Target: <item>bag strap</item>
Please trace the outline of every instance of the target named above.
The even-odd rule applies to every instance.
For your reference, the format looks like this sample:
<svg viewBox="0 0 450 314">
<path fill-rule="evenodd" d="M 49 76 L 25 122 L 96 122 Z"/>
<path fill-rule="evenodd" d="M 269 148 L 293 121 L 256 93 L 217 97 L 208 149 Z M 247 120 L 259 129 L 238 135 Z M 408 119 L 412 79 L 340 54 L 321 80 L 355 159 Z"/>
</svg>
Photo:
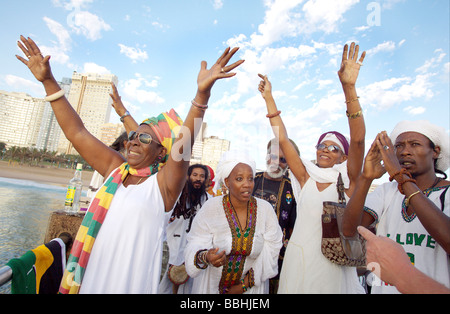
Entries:
<svg viewBox="0 0 450 314">
<path fill-rule="evenodd" d="M 341 173 L 339 173 L 337 184 L 337 190 L 339 199 L 339 203 L 342 204 L 346 204 L 345 193 L 345 189 Z"/>
</svg>

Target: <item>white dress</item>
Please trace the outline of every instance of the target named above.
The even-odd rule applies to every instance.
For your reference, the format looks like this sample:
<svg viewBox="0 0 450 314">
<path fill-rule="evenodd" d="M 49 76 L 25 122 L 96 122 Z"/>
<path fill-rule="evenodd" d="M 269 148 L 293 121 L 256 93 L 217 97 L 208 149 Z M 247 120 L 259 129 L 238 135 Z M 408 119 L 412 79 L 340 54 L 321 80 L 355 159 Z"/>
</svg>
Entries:
<svg viewBox="0 0 450 314">
<path fill-rule="evenodd" d="M 197 214 L 194 220 L 191 231 L 188 235 L 188 244 L 185 250 L 185 254 L 186 268 L 189 275 L 194 278 L 192 293 L 197 294 L 215 294 L 219 293 L 219 285 L 221 280 L 223 267 L 215 267 L 210 265 L 204 270 L 197 268 L 194 263 L 195 256 L 198 251 L 204 249 L 219 248 L 219 252 L 225 251 L 228 256 L 232 247 L 232 234 L 225 213 L 222 202 L 224 196 L 218 196 L 208 200 Z M 255 286 L 247 290 L 246 294 L 264 293 L 268 293 L 268 280 L 276 275 L 278 271 L 278 257 L 282 244 L 282 233 L 276 216 L 272 206 L 266 201 L 256 198 L 257 202 L 257 213 L 255 231 L 253 240 L 252 251 L 246 258 L 242 275 L 240 279 L 244 278 L 248 271 L 252 268 L 254 272 Z"/>
<path fill-rule="evenodd" d="M 280 277 L 278 292 L 280 294 L 316 294 L 323 293 L 327 294 L 350 293 L 365 293 L 364 289 L 359 281 L 355 267 L 346 267 L 335 265 L 322 255 L 321 248 L 322 231 L 321 218 L 323 207 L 323 201 L 338 201 L 338 196 L 336 188 L 336 184 L 332 184 L 321 192 L 317 188 L 316 182 L 310 177 L 301 190 L 297 202 L 297 217 L 294 229 L 287 247 Z M 294 176 L 293 181 L 297 181 Z"/>
<path fill-rule="evenodd" d="M 163 199 L 157 181 L 157 175 L 153 175 L 141 184 L 128 186 L 120 185 L 116 192 L 103 224 L 99 232 L 93 247 L 80 290 L 80 293 L 91 294 L 97 293 L 106 294 L 132 294 L 157 293 L 161 270 L 164 231 L 170 214 L 165 212 Z"/>
<path fill-rule="evenodd" d="M 377 230 L 377 235 L 386 236 L 402 245 L 415 267 L 430 277 L 446 286 L 450 289 L 450 258 L 446 251 L 435 241 L 424 227 L 416 215 L 408 216 L 404 204 L 405 196 L 398 191 L 398 186 L 397 182 L 389 182 L 381 185 L 368 195 L 365 204 L 365 210 L 374 216 L 378 223 Z M 424 192 L 428 197 L 445 215 L 450 216 L 450 190 L 449 186 L 444 186 L 425 190 Z M 388 285 L 377 278 L 372 286 L 371 293 L 375 294 L 384 293 L 399 293 L 396 287 Z"/>
</svg>

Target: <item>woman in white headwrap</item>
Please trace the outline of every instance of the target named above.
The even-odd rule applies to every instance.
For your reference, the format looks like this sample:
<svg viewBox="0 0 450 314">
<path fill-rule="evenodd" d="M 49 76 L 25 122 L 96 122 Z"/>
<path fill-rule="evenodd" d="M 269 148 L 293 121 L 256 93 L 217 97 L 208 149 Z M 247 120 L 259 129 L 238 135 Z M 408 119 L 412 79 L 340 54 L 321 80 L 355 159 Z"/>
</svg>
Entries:
<svg viewBox="0 0 450 314">
<path fill-rule="evenodd" d="M 363 171 L 353 195 L 347 205 L 347 210 L 344 219 L 344 234 L 348 236 L 355 234 L 358 225 L 368 226 L 377 223 L 377 235 L 391 238 L 402 245 L 416 268 L 448 288 L 450 287 L 450 261 L 448 257 L 450 253 L 450 184 L 445 173 L 449 166 L 449 135 L 444 129 L 427 121 L 403 121 L 396 125 L 389 138 L 386 132 L 379 133 L 366 157 Z M 398 293 L 394 282 L 380 284 L 372 287 L 372 293 Z M 391 182 L 383 184 L 368 195 L 368 191 L 373 180 L 382 176 L 387 170 Z M 408 274 L 397 274 L 400 278 Z"/>
<path fill-rule="evenodd" d="M 244 154 L 231 151 L 223 155 L 216 172 L 217 185 L 224 183 L 230 193 L 212 198 L 207 201 L 196 216 L 189 234 L 185 257 L 186 269 L 189 275 L 194 278 L 192 293 L 197 294 L 209 294 L 268 293 L 268 280 L 276 275 L 278 270 L 278 256 L 282 243 L 282 234 L 275 214 L 271 205 L 262 199 L 253 198 L 252 193 L 254 184 L 255 162 Z"/>
</svg>

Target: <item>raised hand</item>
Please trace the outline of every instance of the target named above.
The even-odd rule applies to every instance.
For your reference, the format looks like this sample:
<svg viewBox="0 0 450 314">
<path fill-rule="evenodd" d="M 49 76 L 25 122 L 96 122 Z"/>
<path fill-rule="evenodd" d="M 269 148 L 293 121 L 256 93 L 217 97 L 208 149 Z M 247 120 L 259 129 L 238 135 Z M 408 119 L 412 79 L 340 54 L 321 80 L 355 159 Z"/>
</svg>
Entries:
<svg viewBox="0 0 450 314">
<path fill-rule="evenodd" d="M 212 87 L 217 80 L 232 77 L 237 74 L 229 72 L 242 64 L 245 60 L 240 60 L 230 65 L 227 65 L 229 61 L 238 50 L 240 48 L 233 48 L 231 51 L 228 47 L 221 56 L 212 67 L 208 70 L 206 61 L 201 61 L 201 69 L 199 73 L 197 81 L 198 87 L 198 91 L 204 93 L 209 93 Z"/>
<path fill-rule="evenodd" d="M 43 56 L 35 42 L 30 38 L 25 38 L 24 36 L 20 36 L 21 41 L 22 42 L 18 41 L 18 45 L 28 59 L 28 60 L 20 56 L 16 55 L 16 58 L 27 66 L 38 81 L 43 82 L 47 79 L 52 79 L 53 77 L 50 66 L 49 62 L 50 56 L 43 57 Z"/>
<path fill-rule="evenodd" d="M 379 133 L 376 140 L 376 143 L 379 150 L 384 163 L 384 167 L 389 174 L 392 175 L 396 173 L 401 170 L 401 166 L 398 160 L 393 143 L 392 142 L 387 133 L 384 131 Z"/>
<path fill-rule="evenodd" d="M 272 92 L 272 87 L 271 83 L 268 79 L 267 75 L 258 74 L 258 75 L 262 80 L 259 85 L 258 88 L 263 98 L 266 99 L 266 97 L 271 96 Z"/>
<path fill-rule="evenodd" d="M 359 72 L 360 68 L 367 52 L 364 51 L 358 61 L 359 45 L 357 45 L 353 42 L 350 46 L 350 50 L 347 44 L 344 47 L 342 58 L 341 67 L 339 71 L 338 70 L 338 75 L 342 85 L 355 85 Z"/>
<path fill-rule="evenodd" d="M 363 175 L 367 178 L 371 179 L 371 180 L 379 178 L 383 175 L 386 171 L 382 163 L 383 159 L 379 148 L 377 144 L 378 136 L 372 144 L 366 156 L 364 165 L 363 170 Z"/>
<path fill-rule="evenodd" d="M 118 115 L 121 116 L 125 114 L 126 110 L 126 109 L 121 100 L 121 98 L 116 87 L 114 83 L 111 83 L 112 91 L 112 93 L 110 93 L 110 96 L 113 102 L 112 105 Z"/>
</svg>

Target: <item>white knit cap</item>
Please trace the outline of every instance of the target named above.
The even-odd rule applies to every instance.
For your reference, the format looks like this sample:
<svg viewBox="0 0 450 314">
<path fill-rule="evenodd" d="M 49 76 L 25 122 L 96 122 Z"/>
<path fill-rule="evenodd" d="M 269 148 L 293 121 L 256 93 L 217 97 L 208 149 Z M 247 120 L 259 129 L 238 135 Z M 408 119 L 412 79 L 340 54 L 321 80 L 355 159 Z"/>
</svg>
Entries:
<svg viewBox="0 0 450 314">
<path fill-rule="evenodd" d="M 222 156 L 218 164 L 216 171 L 216 183 L 214 189 L 216 192 L 221 183 L 225 184 L 224 180 L 229 177 L 230 174 L 237 164 L 242 163 L 249 165 L 252 169 L 253 175 L 254 177 L 256 173 L 256 164 L 254 160 L 246 153 L 241 151 L 226 151 Z"/>
<path fill-rule="evenodd" d="M 450 162 L 450 154 L 449 150 L 450 144 L 450 139 L 448 134 L 443 127 L 432 124 L 428 121 L 424 120 L 418 121 L 403 121 L 398 123 L 395 127 L 390 136 L 392 142 L 395 144 L 397 137 L 401 134 L 407 132 L 416 132 L 421 134 L 425 136 L 431 140 L 435 146 L 440 146 L 440 154 L 438 157 L 436 164 L 436 168 L 444 172 L 449 168 Z"/>
</svg>

